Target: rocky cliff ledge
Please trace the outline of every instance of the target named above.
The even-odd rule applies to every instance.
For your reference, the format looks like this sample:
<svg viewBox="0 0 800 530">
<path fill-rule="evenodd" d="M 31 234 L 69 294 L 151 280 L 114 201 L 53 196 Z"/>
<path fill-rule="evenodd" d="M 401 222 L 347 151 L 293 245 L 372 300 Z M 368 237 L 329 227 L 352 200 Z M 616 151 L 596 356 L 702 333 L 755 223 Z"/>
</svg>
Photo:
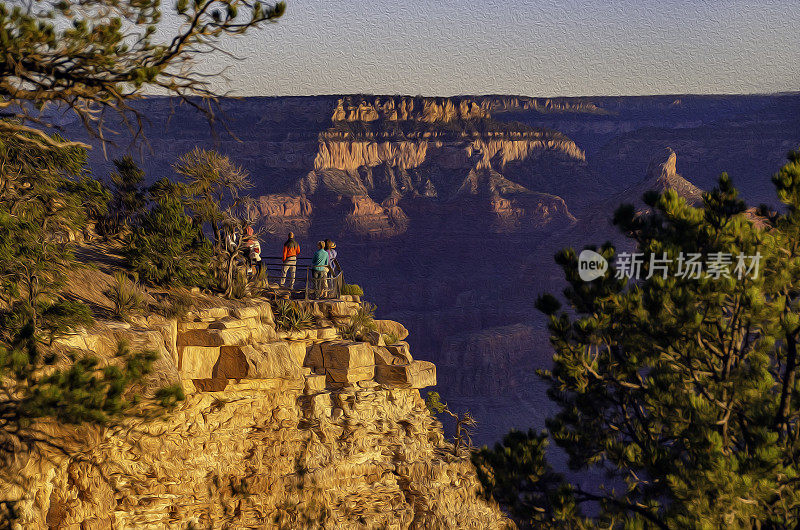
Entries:
<svg viewBox="0 0 800 530">
<path fill-rule="evenodd" d="M 56 455 L 17 461 L 19 484 L 1 486 L 12 497 L 20 499 L 20 528 L 506 528 L 511 526 L 496 506 L 482 501 L 473 467 L 467 458 L 453 456 L 439 424 L 428 412 L 418 389 L 436 384 L 435 366 L 412 358 L 406 342 L 384 345 L 382 334 L 373 332 L 370 343 L 343 341 L 334 325 L 357 310 L 357 300 L 308 302 L 316 317 L 317 327 L 291 332 L 276 329 L 270 303 L 263 301 L 236 308 L 220 307 L 198 310 L 179 320 L 154 316 L 129 324 L 107 323 L 67 338 L 62 343 L 111 359 L 117 341 L 125 339 L 134 347 L 158 350 L 161 359 L 144 392 L 179 381 L 187 397 L 172 414 L 156 421 L 78 433 L 71 457 Z M 378 328 L 402 337 L 406 330 L 398 324 L 383 320 Z M 71 434 L 50 428 L 51 435 Z"/>
</svg>

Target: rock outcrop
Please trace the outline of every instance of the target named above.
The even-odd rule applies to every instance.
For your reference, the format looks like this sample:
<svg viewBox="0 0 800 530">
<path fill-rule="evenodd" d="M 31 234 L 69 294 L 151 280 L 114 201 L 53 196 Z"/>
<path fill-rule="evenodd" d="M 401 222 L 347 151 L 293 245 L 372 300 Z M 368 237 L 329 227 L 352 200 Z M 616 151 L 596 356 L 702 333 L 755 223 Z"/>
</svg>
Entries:
<svg viewBox="0 0 800 530">
<path fill-rule="evenodd" d="M 259 196 L 256 204 L 258 216 L 269 229 L 282 236 L 292 230 L 299 237 L 303 237 L 307 234 L 311 224 L 313 210 L 311 202 L 304 195 L 276 194 Z"/>
<path fill-rule="evenodd" d="M 339 99 L 331 115 L 329 129 L 321 131 L 313 165 L 304 176 L 295 180 L 288 193 L 263 197 L 260 203 L 275 206 L 261 209 L 262 218 L 271 232 L 282 232 L 292 228 L 301 234 L 320 226 L 328 233 L 376 239 L 387 239 L 403 234 L 414 226 L 415 214 L 433 207 L 442 208 L 436 229 L 449 231 L 472 230 L 474 222 L 465 223 L 462 213 L 472 211 L 471 220 L 483 224 L 478 219 L 487 214 L 497 218 L 491 226 L 494 231 L 536 232 L 553 220 L 563 225 L 573 220 L 560 193 L 572 193 L 577 176 L 586 172 L 585 154 L 571 139 L 555 131 L 499 122 L 492 119 L 489 110 L 495 103 L 467 98 L 348 97 Z M 311 206 L 298 213 L 297 209 L 281 208 L 292 196 L 310 201 Z M 416 225 L 426 229 L 428 218 Z"/>
<path fill-rule="evenodd" d="M 512 528 L 498 508 L 481 499 L 475 472 L 468 458 L 454 456 L 437 420 L 430 415 L 417 389 L 437 384 L 434 364 L 413 359 L 405 341 L 384 346 L 381 332 L 370 342 L 344 341 L 331 324 L 342 321 L 355 311 L 359 302 L 342 300 L 310 303 L 319 325 L 304 330 L 284 331 L 277 328 L 268 302 L 237 308 L 220 307 L 197 310 L 179 321 L 152 317 L 129 324 L 107 323 L 89 332 L 68 336 L 60 345 L 83 349 L 109 359 L 118 339 L 159 352 L 158 370 L 145 392 L 177 381 L 188 395 L 173 413 L 152 422 L 131 421 L 108 430 L 84 429 L 68 456 L 56 454 L 16 462 L 17 483 L 2 485 L 7 497 L 18 499 L 18 528 L 353 528 Z M 386 320 L 378 326 L 399 338 L 405 327 Z M 66 435 L 65 429 L 45 425 L 51 435 Z"/>
<path fill-rule="evenodd" d="M 666 148 L 651 158 L 644 180 L 622 192 L 620 199 L 625 198 L 635 204 L 640 211 L 646 209 L 641 197 L 648 191 L 655 191 L 662 192 L 672 189 L 690 205 L 698 205 L 702 200 L 702 190 L 681 176 L 677 171 L 677 154 L 670 148 Z"/>
<path fill-rule="evenodd" d="M 632 242 L 620 234 L 618 229 L 612 223 L 613 214 L 621 204 L 632 204 L 639 215 L 650 211 L 650 207 L 644 202 L 643 197 L 649 191 L 663 192 L 667 190 L 673 190 L 690 205 L 699 206 L 702 202 L 702 190 L 677 173 L 677 155 L 670 147 L 656 152 L 652 157 L 645 176 L 642 180 L 620 192 L 588 208 L 575 225 L 556 232 L 544 240 L 539 246 L 541 252 L 552 253 L 559 249 L 572 245 L 578 248 L 588 244 L 601 244 L 607 241 L 617 244 L 619 248 L 628 248 Z M 530 268 L 541 268 L 541 262 L 531 263 Z"/>
<path fill-rule="evenodd" d="M 378 120 L 397 121 L 417 121 L 425 123 L 442 122 L 446 123 L 456 120 L 483 118 L 488 117 L 488 110 L 472 98 L 425 98 L 399 97 L 376 97 L 372 99 L 355 96 L 346 96 L 339 99 L 332 117 L 332 121 L 369 122 Z"/>
</svg>

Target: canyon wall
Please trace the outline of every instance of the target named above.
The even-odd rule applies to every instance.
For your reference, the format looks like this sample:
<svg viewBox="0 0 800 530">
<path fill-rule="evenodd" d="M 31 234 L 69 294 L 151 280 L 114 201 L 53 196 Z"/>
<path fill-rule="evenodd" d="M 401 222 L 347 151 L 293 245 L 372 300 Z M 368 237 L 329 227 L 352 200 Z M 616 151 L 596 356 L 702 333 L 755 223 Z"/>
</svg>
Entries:
<svg viewBox="0 0 800 530">
<path fill-rule="evenodd" d="M 496 506 L 481 499 L 479 483 L 468 457 L 455 455 L 437 420 L 428 411 L 418 389 L 437 383 L 433 364 L 412 359 L 406 342 L 385 345 L 379 332 L 370 344 L 343 341 L 334 324 L 345 321 L 359 303 L 345 300 L 309 304 L 316 317 L 316 326 L 292 332 L 276 328 L 270 304 L 262 300 L 252 305 L 199 309 L 179 321 L 153 316 L 135 320 L 132 325 L 104 321 L 91 330 L 67 337 L 59 344 L 95 353 L 111 363 L 116 342 L 124 339 L 134 347 L 159 351 L 156 370 L 140 390 L 146 394 L 169 383 L 182 384 L 187 396 L 172 413 L 150 422 L 131 420 L 111 428 L 74 430 L 43 424 L 41 428 L 61 444 L 69 444 L 69 456 L 43 450 L 47 457 L 19 458 L 9 467 L 18 480 L 1 485 L 6 497 L 18 499 L 16 528 L 353 528 L 513 528 Z M 405 333 L 398 323 L 380 322 L 380 328 Z"/>
<path fill-rule="evenodd" d="M 436 388 L 457 410 L 471 410 L 479 421 L 477 443 L 496 443 L 510 427 L 541 427 L 550 404 L 533 371 L 551 366 L 545 319 L 532 308 L 537 295 L 544 291 L 556 294 L 563 288 L 563 277 L 552 256 L 563 247 L 623 241 L 609 220 L 620 201 L 641 204 L 641 194 L 650 187 L 677 187 L 691 196 L 712 188 L 719 173 L 726 170 L 751 206 L 776 199 L 768 178 L 784 163 L 787 151 L 800 147 L 800 95 L 703 96 L 689 95 L 554 98 L 496 95 L 437 98 L 360 94 L 304 97 L 222 99 L 220 114 L 231 134 L 219 128 L 213 135 L 203 117 L 164 98 L 149 98 L 135 103 L 150 119 L 146 132 L 151 148 L 141 160 L 150 180 L 171 175 L 175 158 L 197 146 L 219 150 L 251 172 L 263 226 L 270 231 L 261 243 L 265 255 L 279 255 L 287 230 L 294 230 L 307 258 L 318 239 L 334 238 L 347 283 L 359 283 L 384 316 L 402 320 L 412 332 L 408 340 L 414 349 L 438 363 L 440 384 Z M 660 181 L 647 168 L 669 147 L 677 156 Z M 99 147 L 90 154 L 97 176 L 110 164 Z M 515 324 L 531 328 L 530 336 L 509 331 Z M 66 128 L 72 138 L 81 139 L 80 127 Z"/>
</svg>

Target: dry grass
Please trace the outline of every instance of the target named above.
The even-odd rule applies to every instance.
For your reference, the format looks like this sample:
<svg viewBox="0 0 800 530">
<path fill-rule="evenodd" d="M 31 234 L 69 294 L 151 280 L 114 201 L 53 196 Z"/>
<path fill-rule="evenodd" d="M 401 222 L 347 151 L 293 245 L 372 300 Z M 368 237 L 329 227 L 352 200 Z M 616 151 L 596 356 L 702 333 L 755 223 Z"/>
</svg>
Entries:
<svg viewBox="0 0 800 530">
<path fill-rule="evenodd" d="M 120 242 L 97 242 L 76 246 L 75 253 L 81 265 L 71 272 L 64 292 L 68 298 L 86 303 L 91 309 L 96 319 L 107 320 L 116 320 L 115 305 L 105 293 L 111 291 L 115 283 L 114 274 L 121 271 L 127 273 Z M 184 288 L 169 289 L 141 286 L 145 311 L 155 311 L 163 314 L 168 313 L 170 317 L 179 316 L 191 306 L 198 309 L 205 309 L 217 307 L 239 308 L 249 305 L 247 300 L 226 299 L 218 293 L 192 291 Z"/>
</svg>

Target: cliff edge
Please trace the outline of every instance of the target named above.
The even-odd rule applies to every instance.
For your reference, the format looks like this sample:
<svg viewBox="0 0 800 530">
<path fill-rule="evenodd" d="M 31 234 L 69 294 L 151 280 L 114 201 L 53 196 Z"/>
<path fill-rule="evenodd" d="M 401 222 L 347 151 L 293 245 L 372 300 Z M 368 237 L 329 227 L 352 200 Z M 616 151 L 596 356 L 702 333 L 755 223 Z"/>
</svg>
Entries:
<svg viewBox="0 0 800 530">
<path fill-rule="evenodd" d="M 452 446 L 444 439 L 440 423 L 429 413 L 418 389 L 436 384 L 435 365 L 413 359 L 405 341 L 385 345 L 385 337 L 404 338 L 404 327 L 391 321 L 377 322 L 389 335 L 371 333 L 370 342 L 344 341 L 334 324 L 349 318 L 359 307 L 357 299 L 300 303 L 317 317 L 314 328 L 285 332 L 276 324 L 270 302 L 256 299 L 248 306 L 198 309 L 177 320 L 154 315 L 131 323 L 107 322 L 63 339 L 60 343 L 111 360 L 118 341 L 159 352 L 158 369 L 142 391 L 147 393 L 168 383 L 181 383 L 187 396 L 171 414 L 150 422 L 130 421 L 114 428 L 73 431 L 46 424 L 40 429 L 70 446 L 69 457 L 42 449 L 44 456 L 16 459 L 17 483 L 1 485 L 7 496 L 18 500 L 19 528 L 513 528 L 496 506 L 483 500 L 474 469 L 468 458 L 454 455 Z"/>
</svg>

